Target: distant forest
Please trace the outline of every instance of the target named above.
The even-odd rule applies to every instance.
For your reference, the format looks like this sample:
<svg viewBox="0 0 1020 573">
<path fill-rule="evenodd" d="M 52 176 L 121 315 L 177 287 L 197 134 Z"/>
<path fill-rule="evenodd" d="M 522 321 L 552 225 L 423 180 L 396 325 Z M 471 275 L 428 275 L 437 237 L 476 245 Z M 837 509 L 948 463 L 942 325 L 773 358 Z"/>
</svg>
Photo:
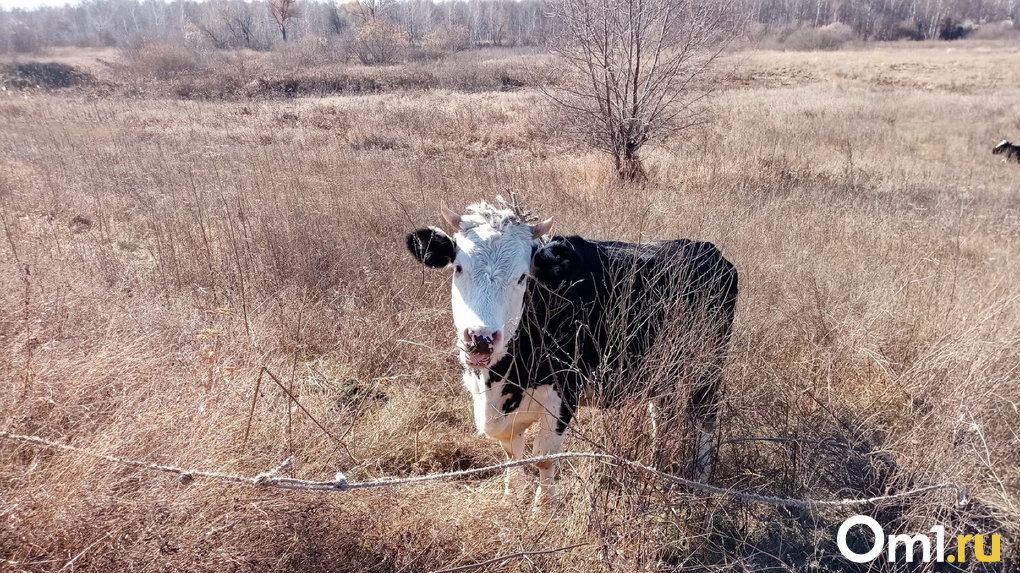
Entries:
<svg viewBox="0 0 1020 573">
<path fill-rule="evenodd" d="M 211 0 L 200 2 L 189 0 L 87 0 L 77 5 L 33 10 L 0 10 L 0 53 L 31 53 L 44 48 L 64 46 L 129 48 L 152 43 L 203 45 L 219 49 L 270 50 L 287 42 L 341 43 L 369 39 L 378 45 L 427 46 L 446 51 L 488 46 L 544 46 L 555 29 L 542 0 L 373 0 L 348 2 L 301 0 Z M 711 0 L 724 2 L 744 23 L 745 34 L 749 40 L 782 42 L 806 31 L 821 31 L 860 40 L 937 39 L 952 40 L 977 32 L 985 37 L 1016 36 L 1015 22 L 1020 18 L 1020 1 L 1011 0 Z"/>
</svg>

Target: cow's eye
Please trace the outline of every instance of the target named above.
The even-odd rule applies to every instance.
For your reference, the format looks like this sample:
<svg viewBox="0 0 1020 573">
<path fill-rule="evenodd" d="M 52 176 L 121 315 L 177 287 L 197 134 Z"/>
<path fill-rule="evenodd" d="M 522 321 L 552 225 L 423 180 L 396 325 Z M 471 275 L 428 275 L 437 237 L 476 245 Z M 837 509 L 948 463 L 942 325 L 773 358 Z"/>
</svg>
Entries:
<svg viewBox="0 0 1020 573">
<path fill-rule="evenodd" d="M 517 282 L 519 284 L 523 284 L 527 277 L 527 275 L 526 274 L 522 274 L 519 278 Z"/>
<path fill-rule="evenodd" d="M 454 269 L 456 274 L 460 274 L 463 272 L 463 268 L 462 266 L 458 264 L 459 265 L 454 265 Z"/>
</svg>

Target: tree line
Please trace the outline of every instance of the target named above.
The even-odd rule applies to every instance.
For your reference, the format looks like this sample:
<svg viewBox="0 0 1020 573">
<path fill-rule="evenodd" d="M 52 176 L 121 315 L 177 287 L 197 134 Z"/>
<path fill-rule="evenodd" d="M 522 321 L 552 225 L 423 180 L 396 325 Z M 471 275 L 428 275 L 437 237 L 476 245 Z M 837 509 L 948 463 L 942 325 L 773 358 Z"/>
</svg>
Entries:
<svg viewBox="0 0 1020 573">
<path fill-rule="evenodd" d="M 540 0 L 452 0 L 441 2 L 429 0 L 365 0 L 352 2 L 303 0 L 211 0 L 200 2 L 188 0 L 86 0 L 80 4 L 31 10 L 0 10 L 0 50 L 8 52 L 28 52 L 52 46 L 107 47 L 129 47 L 147 43 L 178 43 L 201 40 L 221 49 L 241 48 L 267 50 L 291 40 L 322 41 L 353 36 L 361 28 L 380 29 L 412 47 L 440 37 L 455 48 L 481 46 L 521 46 L 544 45 L 547 28 L 546 12 Z"/>
<path fill-rule="evenodd" d="M 174 44 L 200 40 L 220 49 L 245 48 L 265 51 L 288 41 L 354 38 L 360 31 L 378 43 L 380 37 L 413 47 L 429 43 L 451 50 L 483 46 L 548 46 L 554 26 L 550 18 L 555 9 L 549 0 L 360 0 L 345 2 L 334 0 L 170 0 L 86 0 L 78 4 L 32 10 L 0 10 L 0 51 L 18 53 L 59 46 L 100 47 L 127 47 L 154 42 Z M 932 38 L 955 39 L 983 24 L 993 23 L 1010 31 L 1020 16 L 1020 2 L 1013 0 L 767 0 L 707 0 L 718 4 L 748 24 L 752 36 L 781 38 L 796 29 L 818 28 L 839 23 L 862 40 L 924 39 Z"/>
</svg>

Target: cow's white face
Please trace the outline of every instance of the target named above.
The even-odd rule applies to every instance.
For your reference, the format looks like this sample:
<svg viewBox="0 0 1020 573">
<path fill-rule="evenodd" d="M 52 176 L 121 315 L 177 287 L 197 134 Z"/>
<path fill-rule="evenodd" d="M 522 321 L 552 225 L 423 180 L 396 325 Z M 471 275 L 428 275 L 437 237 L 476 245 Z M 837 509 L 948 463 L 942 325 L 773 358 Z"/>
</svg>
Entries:
<svg viewBox="0 0 1020 573">
<path fill-rule="evenodd" d="M 538 239 L 551 229 L 551 219 L 533 226 L 517 220 L 509 210 L 500 210 L 485 204 L 469 206 L 469 213 L 461 216 L 443 208 L 442 215 L 448 226 L 456 231 L 451 237 L 437 228 L 421 229 L 407 236 L 408 249 L 426 266 L 451 268 L 453 273 L 451 293 L 453 316 L 462 363 L 473 368 L 487 368 L 506 354 L 508 343 L 516 333 L 522 318 L 527 281 L 531 275 L 533 254 L 538 245 Z"/>
<path fill-rule="evenodd" d="M 456 247 L 456 255 L 453 261 L 453 276 L 451 292 L 453 320 L 460 338 L 459 344 L 463 350 L 462 357 L 466 364 L 473 367 L 486 367 L 492 362 L 500 359 L 506 353 L 506 344 L 515 334 L 522 316 L 525 290 L 530 268 L 533 242 L 532 231 L 528 225 L 509 225 L 500 231 L 488 225 L 479 225 L 457 233 L 453 237 Z"/>
</svg>

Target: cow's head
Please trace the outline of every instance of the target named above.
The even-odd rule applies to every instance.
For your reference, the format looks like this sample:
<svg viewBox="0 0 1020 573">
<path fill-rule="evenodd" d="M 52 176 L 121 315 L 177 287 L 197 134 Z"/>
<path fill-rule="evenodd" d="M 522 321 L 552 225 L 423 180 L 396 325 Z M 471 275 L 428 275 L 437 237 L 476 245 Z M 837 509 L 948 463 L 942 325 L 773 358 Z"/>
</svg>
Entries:
<svg viewBox="0 0 1020 573">
<path fill-rule="evenodd" d="M 468 206 L 468 213 L 460 215 L 444 207 L 440 210 L 442 219 L 453 232 L 452 236 L 435 227 L 420 229 L 408 235 L 406 239 L 408 249 L 424 265 L 435 268 L 452 268 L 452 309 L 462 361 L 471 368 L 486 368 L 506 354 L 508 342 L 515 336 L 523 314 L 525 294 L 528 280 L 559 281 L 576 270 L 578 258 L 573 250 L 559 243 L 543 245 L 542 238 L 552 227 L 552 218 L 536 224 L 528 224 L 508 209 L 499 209 L 484 203 Z"/>
<path fill-rule="evenodd" d="M 1003 140 L 994 147 L 992 153 L 995 154 L 1002 154 L 1004 151 L 1012 146 L 1011 142 L 1007 140 Z"/>
</svg>

